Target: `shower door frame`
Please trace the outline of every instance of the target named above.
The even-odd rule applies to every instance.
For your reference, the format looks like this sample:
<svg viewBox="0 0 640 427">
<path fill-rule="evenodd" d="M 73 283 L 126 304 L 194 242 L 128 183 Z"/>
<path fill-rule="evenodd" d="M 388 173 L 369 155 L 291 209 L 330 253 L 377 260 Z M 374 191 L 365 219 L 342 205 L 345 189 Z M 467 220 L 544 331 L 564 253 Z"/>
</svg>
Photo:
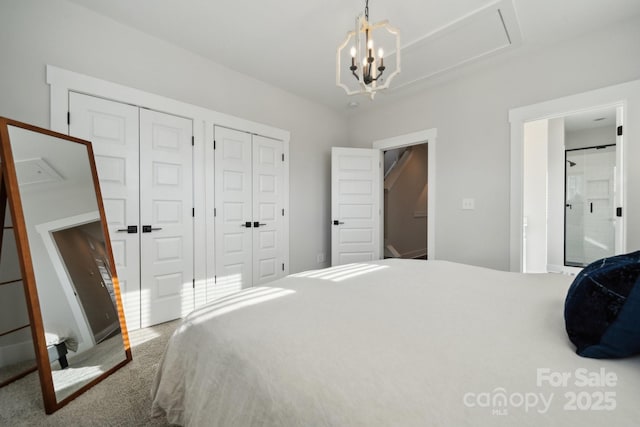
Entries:
<svg viewBox="0 0 640 427">
<path fill-rule="evenodd" d="M 618 162 L 619 148 L 618 144 L 608 144 L 570 149 L 565 149 L 564 164 L 564 201 L 565 205 L 564 212 L 564 237 L 563 241 L 564 245 L 563 252 L 563 266 L 571 268 L 585 268 L 590 262 L 585 262 L 581 265 L 576 265 L 577 263 L 567 261 L 567 213 L 568 201 L 567 196 L 568 194 L 567 165 L 569 161 L 567 153 L 588 150 L 596 150 L 611 147 L 615 147 L 615 155 L 612 174 L 613 178 L 613 192 L 611 195 L 612 221 L 614 246 L 612 251 L 614 255 L 618 253 L 618 233 L 616 229 L 615 219 L 616 217 L 615 213 L 618 198 L 616 195 L 618 185 L 617 180 L 618 179 L 616 170 Z M 587 200 L 586 193 L 586 181 L 584 186 L 585 194 L 585 204 Z M 584 234 L 584 226 L 583 228 L 583 236 Z"/>
</svg>

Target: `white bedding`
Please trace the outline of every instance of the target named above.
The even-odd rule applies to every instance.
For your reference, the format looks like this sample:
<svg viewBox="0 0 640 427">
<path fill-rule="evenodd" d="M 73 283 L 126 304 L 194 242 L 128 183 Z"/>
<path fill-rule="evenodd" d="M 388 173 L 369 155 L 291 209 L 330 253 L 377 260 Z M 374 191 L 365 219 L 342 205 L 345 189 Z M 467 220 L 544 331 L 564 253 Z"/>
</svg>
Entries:
<svg viewBox="0 0 640 427">
<path fill-rule="evenodd" d="M 640 357 L 614 361 L 585 359 L 576 355 L 564 329 L 563 302 L 572 277 L 548 274 L 530 275 L 504 272 L 440 261 L 386 260 L 293 275 L 271 283 L 269 287 L 251 288 L 204 307 L 189 315 L 171 338 L 158 371 L 152 391 L 154 416 L 166 415 L 169 422 L 193 426 L 613 426 L 635 426 L 640 424 Z M 583 384 L 584 378 L 605 384 L 593 387 Z M 550 385 L 550 381 L 564 376 L 567 380 Z"/>
<path fill-rule="evenodd" d="M 72 351 L 76 352 L 78 348 L 78 341 L 71 329 L 67 327 L 63 327 L 58 325 L 47 325 L 45 332 L 45 341 L 47 347 L 56 345 L 64 342 L 67 348 Z"/>
</svg>

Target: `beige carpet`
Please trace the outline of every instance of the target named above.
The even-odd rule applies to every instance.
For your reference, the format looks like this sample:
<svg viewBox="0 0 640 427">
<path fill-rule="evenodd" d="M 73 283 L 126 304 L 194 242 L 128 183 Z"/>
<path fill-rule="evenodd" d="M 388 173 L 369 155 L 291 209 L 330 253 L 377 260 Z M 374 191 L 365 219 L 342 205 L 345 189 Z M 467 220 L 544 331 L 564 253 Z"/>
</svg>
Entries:
<svg viewBox="0 0 640 427">
<path fill-rule="evenodd" d="M 69 365 L 70 366 L 63 370 L 57 362 L 52 364 L 52 374 L 56 398 L 62 400 L 76 391 L 124 359 L 125 355 L 121 334 L 117 334 L 101 342 L 80 354 L 67 354 Z"/>
<path fill-rule="evenodd" d="M 131 332 L 130 339 L 132 347 L 133 361 L 53 414 L 45 415 L 37 372 L 0 389 L 0 426 L 167 426 L 166 420 L 150 418 L 150 409 L 151 405 L 150 390 L 152 380 L 168 339 L 180 322 L 174 321 L 152 327 Z"/>
</svg>

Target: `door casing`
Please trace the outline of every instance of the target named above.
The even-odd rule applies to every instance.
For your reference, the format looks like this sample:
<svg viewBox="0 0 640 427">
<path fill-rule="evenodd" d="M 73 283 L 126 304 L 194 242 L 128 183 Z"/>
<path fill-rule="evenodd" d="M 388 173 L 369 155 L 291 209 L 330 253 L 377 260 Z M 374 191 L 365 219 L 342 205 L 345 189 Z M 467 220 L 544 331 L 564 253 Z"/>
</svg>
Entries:
<svg viewBox="0 0 640 427">
<path fill-rule="evenodd" d="M 628 133 L 626 117 L 628 113 L 628 104 L 627 100 L 631 94 L 640 94 L 640 81 L 621 84 L 513 109 L 509 109 L 509 120 L 511 125 L 510 218 L 510 271 L 522 272 L 524 264 L 523 232 L 524 220 L 523 216 L 524 184 L 524 123 L 540 120 L 557 118 L 592 109 L 617 108 L 617 125 L 625 128 L 624 134 Z M 622 155 L 626 150 L 624 138 L 618 137 L 616 144 L 619 148 L 617 164 L 622 165 L 616 172 L 621 187 L 618 192 L 620 199 L 616 200 L 617 206 L 621 207 L 622 214 L 616 232 L 616 253 L 623 253 L 627 251 L 627 226 L 626 222 L 628 197 L 626 184 L 628 177 L 627 165 L 628 159 Z M 573 273 L 579 270 L 574 269 Z"/>
</svg>

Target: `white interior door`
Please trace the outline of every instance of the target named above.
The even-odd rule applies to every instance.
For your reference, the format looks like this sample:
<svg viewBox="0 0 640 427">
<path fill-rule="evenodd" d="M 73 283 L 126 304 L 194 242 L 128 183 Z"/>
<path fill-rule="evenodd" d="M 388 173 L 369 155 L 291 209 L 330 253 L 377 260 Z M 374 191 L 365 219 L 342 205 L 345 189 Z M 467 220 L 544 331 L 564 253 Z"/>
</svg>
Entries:
<svg viewBox="0 0 640 427">
<path fill-rule="evenodd" d="M 133 106 L 77 93 L 69 92 L 69 110 L 71 118 L 69 126 L 69 134 L 92 142 L 109 232 L 128 330 L 140 328 L 140 275 L 139 220 L 139 143 L 138 108 Z"/>
<path fill-rule="evenodd" d="M 283 215 L 284 197 L 283 190 L 284 186 L 283 175 L 284 163 L 282 142 L 259 136 L 253 135 L 253 144 L 252 161 L 253 197 L 252 204 L 253 216 L 253 285 L 259 285 L 276 279 L 284 275 L 283 253 Z"/>
<path fill-rule="evenodd" d="M 253 220 L 252 209 L 252 139 L 250 134 L 243 132 L 216 126 L 214 130 L 215 140 L 214 161 L 215 169 L 215 235 L 216 297 L 253 285 L 252 269 L 252 225 Z"/>
<path fill-rule="evenodd" d="M 381 258 L 381 204 L 382 182 L 382 155 L 380 150 L 376 149 L 344 148 L 333 147 L 331 164 L 332 170 L 332 266 L 350 263 L 374 260 Z"/>
<path fill-rule="evenodd" d="M 192 174 L 193 154 L 192 143 L 193 125 L 191 120 L 150 110 L 140 109 L 140 191 L 141 291 L 141 326 L 145 327 L 181 317 L 194 309 L 193 214 L 193 178 Z"/>
</svg>

